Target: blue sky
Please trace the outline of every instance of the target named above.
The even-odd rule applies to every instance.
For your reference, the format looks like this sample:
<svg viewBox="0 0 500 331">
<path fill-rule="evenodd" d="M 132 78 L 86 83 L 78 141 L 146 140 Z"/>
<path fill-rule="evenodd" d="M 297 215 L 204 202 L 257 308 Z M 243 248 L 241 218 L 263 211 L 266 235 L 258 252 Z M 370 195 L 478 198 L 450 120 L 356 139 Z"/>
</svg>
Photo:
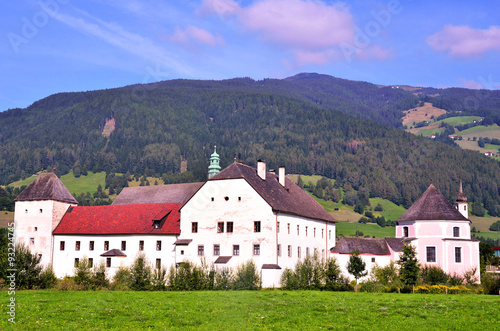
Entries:
<svg viewBox="0 0 500 331">
<path fill-rule="evenodd" d="M 58 92 L 85 91 L 180 78 L 195 79 L 224 79 L 237 77 L 266 78 L 283 78 L 302 72 L 318 72 L 346 79 L 368 81 L 376 84 L 500 89 L 500 2 L 496 1 L 356 0 L 346 2 L 311 0 L 196 0 L 173 1 L 104 0 L 30 0 L 26 1 L 3 1 L 0 13 L 0 110 L 28 106 L 37 100 Z"/>
</svg>

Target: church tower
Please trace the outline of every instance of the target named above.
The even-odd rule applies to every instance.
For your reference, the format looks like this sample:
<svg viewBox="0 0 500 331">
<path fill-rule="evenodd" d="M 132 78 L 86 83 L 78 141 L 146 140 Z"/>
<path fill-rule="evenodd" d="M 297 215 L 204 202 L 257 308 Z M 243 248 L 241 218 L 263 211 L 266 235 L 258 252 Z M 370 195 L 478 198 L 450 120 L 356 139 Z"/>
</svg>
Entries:
<svg viewBox="0 0 500 331">
<path fill-rule="evenodd" d="M 208 168 L 208 176 L 209 180 L 211 178 L 215 175 L 220 172 L 221 168 L 219 164 L 220 161 L 219 156 L 216 151 L 216 146 L 214 146 L 214 151 L 210 158 L 210 164 Z"/>
<path fill-rule="evenodd" d="M 468 218 L 468 207 L 467 198 L 465 194 L 463 192 L 462 185 L 462 181 L 460 181 L 459 193 L 458 194 L 456 198 L 456 207 L 459 212 L 466 218 Z"/>
<path fill-rule="evenodd" d="M 53 246 L 53 232 L 70 206 L 76 206 L 78 203 L 65 186 L 54 173 L 41 173 L 15 200 L 15 212 L 14 216 L 16 243 L 23 243 L 29 248 L 31 252 L 41 255 L 41 265 L 45 267 L 52 264 Z"/>
</svg>

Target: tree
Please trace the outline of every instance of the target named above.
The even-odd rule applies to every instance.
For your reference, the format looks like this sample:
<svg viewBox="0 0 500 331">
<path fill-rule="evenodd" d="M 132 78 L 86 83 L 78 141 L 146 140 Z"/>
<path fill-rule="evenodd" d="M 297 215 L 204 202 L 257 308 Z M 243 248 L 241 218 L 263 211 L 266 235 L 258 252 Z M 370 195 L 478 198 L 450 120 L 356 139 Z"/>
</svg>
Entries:
<svg viewBox="0 0 500 331">
<path fill-rule="evenodd" d="M 304 187 L 304 183 L 301 176 L 299 175 L 297 183 L 297 184 L 302 190 Z"/>
<path fill-rule="evenodd" d="M 399 275 L 402 282 L 407 285 L 415 285 L 417 281 L 419 273 L 420 268 L 419 267 L 418 259 L 416 257 L 416 252 L 414 247 L 410 244 L 404 244 L 402 253 L 397 263 L 400 267 Z"/>
<path fill-rule="evenodd" d="M 378 203 L 375 208 L 374 210 L 377 211 L 383 211 L 383 206 L 379 203 Z"/>
<path fill-rule="evenodd" d="M 352 252 L 347 265 L 347 271 L 352 275 L 353 275 L 356 280 L 356 283 L 358 283 L 358 279 L 367 275 L 366 267 L 366 263 L 359 256 L 359 250 L 357 249 L 353 252 Z"/>
<path fill-rule="evenodd" d="M 144 254 L 142 253 L 137 256 L 137 257 L 130 268 L 131 274 L 131 288 L 134 290 L 148 290 L 150 286 L 151 282 L 151 268 Z"/>
</svg>

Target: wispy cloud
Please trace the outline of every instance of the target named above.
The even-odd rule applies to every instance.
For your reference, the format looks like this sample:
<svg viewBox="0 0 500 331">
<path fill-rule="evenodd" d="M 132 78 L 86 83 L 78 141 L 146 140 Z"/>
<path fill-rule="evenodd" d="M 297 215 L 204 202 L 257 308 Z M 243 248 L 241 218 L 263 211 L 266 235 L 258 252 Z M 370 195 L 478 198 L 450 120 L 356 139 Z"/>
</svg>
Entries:
<svg viewBox="0 0 500 331">
<path fill-rule="evenodd" d="M 444 52 L 451 56 L 455 57 L 476 58 L 488 51 L 493 50 L 500 50 L 500 26 L 492 26 L 487 29 L 475 29 L 468 26 L 461 26 L 445 25 L 443 29 L 432 35 L 426 39 L 427 44 L 435 50 L 437 51 Z"/>
<path fill-rule="evenodd" d="M 224 42 L 223 38 L 219 36 L 215 36 L 206 30 L 197 27 L 192 25 L 188 25 L 184 30 L 176 26 L 176 30 L 173 36 L 168 37 L 168 40 L 182 45 L 189 48 L 192 46 L 193 42 L 204 44 L 212 47 L 219 46 L 223 46 Z"/>
<path fill-rule="evenodd" d="M 136 55 L 143 59 L 170 69 L 182 74 L 191 75 L 195 72 L 181 61 L 173 54 L 150 39 L 139 34 L 128 31 L 118 24 L 103 21 L 86 13 L 82 13 L 81 17 L 60 13 L 53 13 L 53 17 L 60 22 L 83 33 L 91 35 L 103 41 L 108 44 L 119 48 L 130 54 Z"/>
</svg>

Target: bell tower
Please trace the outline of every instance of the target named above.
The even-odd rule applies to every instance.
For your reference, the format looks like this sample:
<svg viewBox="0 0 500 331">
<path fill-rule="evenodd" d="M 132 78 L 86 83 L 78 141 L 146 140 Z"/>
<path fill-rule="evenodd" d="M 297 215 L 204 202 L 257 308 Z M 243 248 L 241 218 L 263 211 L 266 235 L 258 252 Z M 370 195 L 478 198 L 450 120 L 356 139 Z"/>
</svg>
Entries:
<svg viewBox="0 0 500 331">
<path fill-rule="evenodd" d="M 466 218 L 468 218 L 468 207 L 467 198 L 465 194 L 463 192 L 462 185 L 462 181 L 460 181 L 459 193 L 458 194 L 456 198 L 456 207 L 459 212 Z"/>
<path fill-rule="evenodd" d="M 214 151 L 210 158 L 210 164 L 208 168 L 208 177 L 209 179 L 213 177 L 215 175 L 220 172 L 221 168 L 219 164 L 220 161 L 219 154 L 217 154 L 216 150 L 216 146 L 214 146 Z"/>
</svg>

